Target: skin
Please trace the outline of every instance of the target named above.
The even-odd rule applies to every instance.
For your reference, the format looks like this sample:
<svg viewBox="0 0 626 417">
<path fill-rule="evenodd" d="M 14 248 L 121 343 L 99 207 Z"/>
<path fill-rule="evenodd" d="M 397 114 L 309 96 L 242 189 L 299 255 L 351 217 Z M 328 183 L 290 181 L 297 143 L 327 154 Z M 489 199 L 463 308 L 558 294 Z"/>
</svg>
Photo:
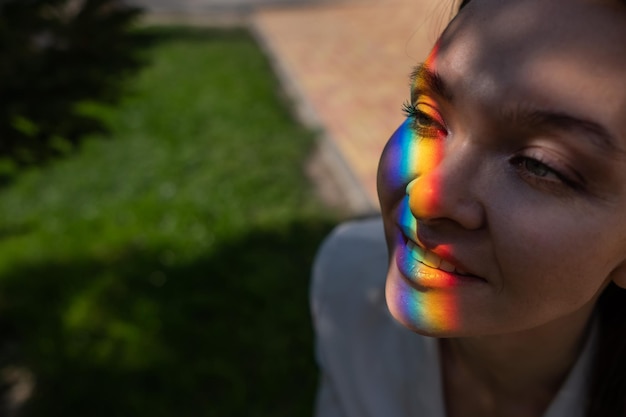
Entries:
<svg viewBox="0 0 626 417">
<path fill-rule="evenodd" d="M 383 153 L 379 167 L 378 188 L 390 258 L 386 289 L 388 307 L 394 317 L 408 328 L 423 335 L 441 337 L 445 392 L 449 416 L 540 416 L 545 411 L 578 356 L 598 297 L 611 281 L 626 288 L 626 75 L 626 5 L 618 1 L 580 0 L 474 0 L 451 22 L 425 64 L 438 74 L 447 91 L 443 95 L 419 75 L 413 84 L 412 101 L 418 112 L 393 135 Z M 471 277 L 432 269 L 409 257 L 408 240 L 439 255 Z M 561 119 L 537 117 L 547 113 L 560 115 Z"/>
</svg>

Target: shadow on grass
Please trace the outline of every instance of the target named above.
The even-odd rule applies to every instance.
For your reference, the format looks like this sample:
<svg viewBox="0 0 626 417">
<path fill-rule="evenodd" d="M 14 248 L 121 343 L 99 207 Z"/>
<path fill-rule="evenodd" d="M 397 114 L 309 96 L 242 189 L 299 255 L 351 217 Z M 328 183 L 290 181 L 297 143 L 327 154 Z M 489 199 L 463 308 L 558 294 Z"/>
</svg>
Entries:
<svg viewBox="0 0 626 417">
<path fill-rule="evenodd" d="M 96 259 L 67 259 L 16 268 L 2 280 L 0 289 L 4 351 L 3 366 L 12 365 L 28 368 L 36 378 L 36 389 L 20 415 L 73 416 L 310 416 L 316 381 L 307 293 L 311 263 L 317 246 L 333 225 L 322 220 L 301 220 L 269 230 L 252 230 L 247 234 L 223 243 L 206 257 L 183 264 L 176 263 L 174 253 L 167 248 L 149 250 L 131 246 Z"/>
</svg>

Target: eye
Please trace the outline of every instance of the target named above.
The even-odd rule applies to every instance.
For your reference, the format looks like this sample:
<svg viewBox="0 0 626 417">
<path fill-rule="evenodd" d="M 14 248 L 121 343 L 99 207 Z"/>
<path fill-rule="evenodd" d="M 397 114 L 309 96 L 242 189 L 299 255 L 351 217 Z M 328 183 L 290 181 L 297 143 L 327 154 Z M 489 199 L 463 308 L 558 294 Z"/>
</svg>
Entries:
<svg viewBox="0 0 626 417">
<path fill-rule="evenodd" d="M 411 118 L 413 127 L 419 136 L 426 137 L 437 137 L 447 134 L 447 130 L 437 118 L 422 110 L 418 106 L 408 102 L 403 104 L 403 111 L 407 117 Z"/>
<path fill-rule="evenodd" d="M 415 125 L 422 128 L 441 128 L 440 124 L 427 114 L 417 109 L 414 115 Z"/>
<path fill-rule="evenodd" d="M 556 178 L 558 175 L 552 169 L 543 163 L 534 159 L 528 158 L 523 158 L 523 160 L 519 162 L 520 167 L 521 167 L 530 173 L 539 177 L 546 177 L 550 174 L 553 174 Z"/>
<path fill-rule="evenodd" d="M 522 178 L 531 183 L 536 185 L 548 187 L 557 188 L 569 187 L 573 189 L 581 189 L 581 183 L 571 179 L 568 175 L 564 174 L 560 170 L 553 168 L 553 164 L 543 161 L 540 157 L 517 156 L 510 161 Z"/>
<path fill-rule="evenodd" d="M 512 159 L 511 163 L 524 178 L 529 178 L 537 180 L 555 182 L 562 182 L 562 176 L 548 165 L 540 160 L 534 158 L 523 156 L 519 156 Z"/>
</svg>

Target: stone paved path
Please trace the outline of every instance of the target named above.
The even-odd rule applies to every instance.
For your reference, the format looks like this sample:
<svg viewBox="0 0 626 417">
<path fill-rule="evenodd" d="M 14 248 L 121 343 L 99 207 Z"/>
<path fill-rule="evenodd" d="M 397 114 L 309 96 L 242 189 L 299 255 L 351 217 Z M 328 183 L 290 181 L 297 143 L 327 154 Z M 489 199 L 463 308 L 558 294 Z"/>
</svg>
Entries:
<svg viewBox="0 0 626 417">
<path fill-rule="evenodd" d="M 409 97 L 408 80 L 412 67 L 423 59 L 450 16 L 452 0 L 126 0 L 145 6 L 154 13 L 179 13 L 197 16 L 208 15 L 217 11 L 237 11 L 243 13 L 260 43 L 265 48 L 285 87 L 292 96 L 301 118 L 322 133 L 321 149 L 328 165 L 351 206 L 353 212 L 370 212 L 378 210 L 375 181 L 377 163 L 385 142 L 403 118 L 401 110 L 402 103 Z"/>
<path fill-rule="evenodd" d="M 337 157 L 334 164 L 337 177 L 343 178 L 344 192 L 353 194 L 352 199 L 357 211 L 379 210 L 376 195 L 376 170 L 379 156 L 386 141 L 403 119 L 401 106 L 409 97 L 408 78 L 413 66 L 424 59 L 450 14 L 450 2 L 438 0 L 371 0 L 317 5 L 288 9 L 260 10 L 253 17 L 253 27 L 273 57 L 279 72 L 297 97 L 306 119 L 323 130 L 326 145 Z"/>
</svg>

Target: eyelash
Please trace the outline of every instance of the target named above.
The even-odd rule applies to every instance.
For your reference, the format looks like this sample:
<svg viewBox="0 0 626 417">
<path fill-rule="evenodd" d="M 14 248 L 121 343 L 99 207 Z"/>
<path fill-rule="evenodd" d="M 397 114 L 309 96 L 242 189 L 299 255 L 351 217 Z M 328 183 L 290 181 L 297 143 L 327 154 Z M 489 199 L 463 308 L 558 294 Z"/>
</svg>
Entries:
<svg viewBox="0 0 626 417">
<path fill-rule="evenodd" d="M 444 136 L 447 132 L 444 126 L 434 118 L 428 114 L 418 109 L 417 106 L 412 103 L 407 101 L 402 106 L 402 110 L 406 117 L 412 120 L 412 127 L 420 137 L 439 137 L 443 132 Z"/>
</svg>

